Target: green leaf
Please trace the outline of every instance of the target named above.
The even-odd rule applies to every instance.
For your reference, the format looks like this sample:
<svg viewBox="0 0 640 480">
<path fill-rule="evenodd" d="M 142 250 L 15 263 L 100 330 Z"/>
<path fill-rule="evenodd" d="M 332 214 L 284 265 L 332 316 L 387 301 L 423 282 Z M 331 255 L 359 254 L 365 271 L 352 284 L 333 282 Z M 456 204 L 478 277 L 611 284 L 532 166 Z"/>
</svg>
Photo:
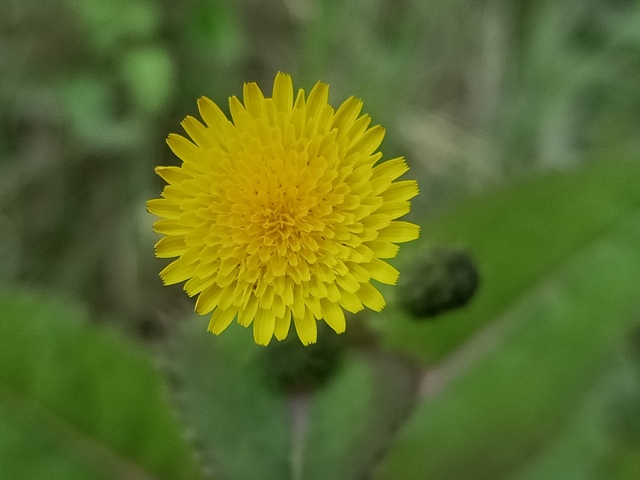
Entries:
<svg viewBox="0 0 640 480">
<path fill-rule="evenodd" d="M 492 339 L 489 352 L 432 399 L 426 401 L 417 409 L 386 457 L 377 478 L 394 480 L 421 478 L 456 479 L 494 479 L 509 474 L 541 448 L 595 379 L 603 362 L 619 344 L 625 333 L 637 319 L 640 297 L 637 281 L 640 270 L 640 215 L 636 213 L 623 218 L 597 240 L 588 244 L 521 296 L 498 320 L 502 328 L 502 335 Z"/>
<path fill-rule="evenodd" d="M 20 479 L 46 478 L 83 479 L 136 478 L 145 479 L 200 479 L 197 465 L 182 439 L 181 432 L 168 406 L 160 378 L 146 353 L 141 349 L 132 345 L 115 332 L 90 326 L 83 311 L 62 301 L 38 295 L 1 292 L 0 297 L 0 337 L 2 341 L 0 352 L 0 452 L 0 468 L 3 478 Z"/>
<path fill-rule="evenodd" d="M 404 247 L 398 260 L 400 272 L 406 271 L 402 264 L 410 265 L 429 245 L 455 245 L 467 248 L 478 264 L 481 278 L 479 292 L 467 308 L 441 315 L 433 321 L 416 321 L 393 305 L 372 317 L 388 348 L 403 350 L 428 363 L 444 357 L 502 312 L 515 300 L 582 247 L 597 240 L 627 214 L 640 206 L 640 163 L 634 159 L 629 161 L 601 161 L 579 170 L 551 173 L 506 186 L 493 192 L 467 200 L 437 218 L 426 221 L 420 240 Z"/>
<path fill-rule="evenodd" d="M 405 418 L 413 404 L 416 387 L 415 377 L 405 364 L 392 357 L 371 353 L 351 352 L 339 374 L 335 377 L 311 399 L 308 421 L 308 435 L 305 447 L 300 478 L 307 480 L 340 479 L 368 478 L 377 459 L 389 443 L 401 421 Z"/>
<path fill-rule="evenodd" d="M 260 355 L 264 347 L 255 345 L 250 332 L 236 324 L 228 328 L 223 335 L 216 337 L 207 332 L 205 319 L 199 317 L 181 324 L 175 336 L 175 343 L 170 360 L 174 392 L 185 422 L 190 428 L 204 462 L 215 478 L 244 480 L 269 478 L 284 479 L 291 478 L 289 455 L 291 447 L 289 431 L 289 414 L 284 397 L 267 382 L 260 361 Z"/>
<path fill-rule="evenodd" d="M 244 480 L 251 479 L 358 479 L 370 473 L 371 468 L 413 403 L 415 388 L 415 374 L 402 361 L 376 352 L 350 351 L 335 374 L 321 389 L 302 392 L 288 392 L 278 388 L 279 383 L 268 377 L 271 371 L 265 364 L 267 349 L 254 345 L 251 333 L 235 324 L 218 337 L 208 334 L 202 318 L 180 324 L 170 361 L 174 390 L 185 421 L 190 427 L 202 457 L 215 478 Z"/>
<path fill-rule="evenodd" d="M 576 406 L 558 434 L 519 472 L 509 480 L 587 480 L 596 478 L 610 480 L 623 480 L 640 477 L 640 359 L 635 352 L 630 352 L 628 348 L 622 348 L 614 356 L 614 360 L 594 386 Z"/>
</svg>

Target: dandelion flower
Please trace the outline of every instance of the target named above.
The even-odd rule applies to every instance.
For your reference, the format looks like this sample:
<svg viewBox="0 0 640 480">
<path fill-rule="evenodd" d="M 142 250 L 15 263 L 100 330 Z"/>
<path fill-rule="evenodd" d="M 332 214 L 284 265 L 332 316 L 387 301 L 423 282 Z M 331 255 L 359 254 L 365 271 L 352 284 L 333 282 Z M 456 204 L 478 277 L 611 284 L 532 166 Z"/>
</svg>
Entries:
<svg viewBox="0 0 640 480">
<path fill-rule="evenodd" d="M 414 180 L 395 181 L 409 169 L 402 157 L 380 162 L 383 154 L 377 151 L 385 132 L 381 126 L 370 127 L 370 116 L 360 114 L 363 102 L 351 96 L 335 111 L 328 103 L 329 86 L 319 81 L 307 95 L 300 89 L 295 97 L 290 75 L 277 73 L 271 98 L 266 98 L 256 83 L 245 83 L 243 93 L 244 106 L 236 96 L 229 99 L 230 120 L 214 102 L 202 96 L 197 105 L 205 124 L 188 115 L 181 124 L 191 140 L 176 134 L 169 134 L 168 146 L 183 161 L 181 166 L 156 167 L 156 173 L 167 182 L 161 198 L 148 201 L 148 211 L 161 218 L 153 224 L 155 231 L 164 236 L 155 246 L 156 257 L 176 259 L 159 273 L 166 285 L 181 283 L 189 296 L 197 296 L 195 309 L 200 315 L 212 314 L 208 329 L 218 335 L 235 319 L 246 328 L 253 323 L 254 342 L 266 346 L 274 336 L 281 341 L 288 335 L 292 319 L 301 342 L 306 345 L 317 341 L 317 320 L 324 320 L 337 334 L 346 331 L 345 311 L 355 313 L 366 307 L 379 312 L 386 300 L 370 281 L 395 284 L 400 273 L 384 260 L 397 256 L 398 244 L 418 238 L 419 226 L 397 219 L 410 212 L 409 200 L 419 193 Z"/>
</svg>

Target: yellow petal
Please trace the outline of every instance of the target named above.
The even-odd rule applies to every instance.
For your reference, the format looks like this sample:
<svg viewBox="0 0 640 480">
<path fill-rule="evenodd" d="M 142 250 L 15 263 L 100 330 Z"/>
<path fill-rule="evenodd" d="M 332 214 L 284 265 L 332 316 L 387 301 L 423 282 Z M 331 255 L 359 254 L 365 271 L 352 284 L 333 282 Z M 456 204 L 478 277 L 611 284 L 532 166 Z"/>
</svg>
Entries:
<svg viewBox="0 0 640 480">
<path fill-rule="evenodd" d="M 179 223 L 173 219 L 168 219 L 164 220 L 159 220 L 153 223 L 153 228 L 154 232 L 165 235 L 183 235 L 189 233 L 192 229 L 192 227 L 187 225 L 183 225 Z"/>
<path fill-rule="evenodd" d="M 205 289 L 213 284 L 215 280 L 213 277 L 206 277 L 194 276 L 185 283 L 183 288 L 187 295 L 191 297 L 201 292 Z"/>
<path fill-rule="evenodd" d="M 159 166 L 154 169 L 155 173 L 165 180 L 167 183 L 172 184 L 180 183 L 191 178 L 192 178 L 184 169 L 179 167 L 173 166 Z"/>
<path fill-rule="evenodd" d="M 241 130 L 247 131 L 251 131 L 251 118 L 240 101 L 237 97 L 234 96 L 229 99 L 229 103 L 230 111 L 234 124 Z"/>
<path fill-rule="evenodd" d="M 219 308 L 225 309 L 225 310 L 231 307 L 236 299 L 238 285 L 237 284 L 237 280 L 234 279 L 230 284 L 224 287 L 220 297 Z"/>
<path fill-rule="evenodd" d="M 367 229 L 380 230 L 388 226 L 391 222 L 392 218 L 388 215 L 376 213 L 366 217 L 361 220 L 362 225 Z"/>
<path fill-rule="evenodd" d="M 379 125 L 377 125 L 368 130 L 354 143 L 350 147 L 347 154 L 358 152 L 366 156 L 372 154 L 380 145 L 385 135 L 385 129 Z"/>
<path fill-rule="evenodd" d="M 375 257 L 380 256 L 375 254 L 374 255 L 374 251 L 370 245 L 376 242 L 371 242 L 366 245 L 359 245 L 354 251 L 356 255 L 355 256 L 359 257 L 358 263 L 367 263 L 371 261 Z"/>
<path fill-rule="evenodd" d="M 218 308 L 216 310 L 213 314 L 211 319 L 209 323 L 208 330 L 213 333 L 217 335 L 221 334 L 230 324 L 233 320 L 237 312 L 236 308 L 233 307 L 225 310 Z"/>
<path fill-rule="evenodd" d="M 378 240 L 374 240 L 366 244 L 375 254 L 376 257 L 384 259 L 395 258 L 399 250 L 399 246 L 389 242 L 385 242 Z"/>
<path fill-rule="evenodd" d="M 294 318 L 300 318 L 304 316 L 305 312 L 304 298 L 300 287 L 296 285 L 293 289 L 293 294 L 294 300 L 290 306 L 291 306 L 292 311 Z"/>
<path fill-rule="evenodd" d="M 293 83 L 290 75 L 279 71 L 275 79 L 272 96 L 278 111 L 285 112 L 291 112 L 293 105 Z"/>
<path fill-rule="evenodd" d="M 198 106 L 200 114 L 209 127 L 215 130 L 225 124 L 228 120 L 227 118 L 220 108 L 212 101 L 206 97 L 201 97 L 198 101 Z"/>
<path fill-rule="evenodd" d="M 324 282 L 320 279 L 318 275 L 314 275 L 311 279 L 309 286 L 309 295 L 319 298 L 323 298 L 327 296 L 327 288 Z"/>
<path fill-rule="evenodd" d="M 352 262 L 348 262 L 348 266 L 350 270 L 351 275 L 356 279 L 358 283 L 364 283 L 368 282 L 371 277 L 370 272 L 366 268 L 361 265 L 357 263 Z"/>
<path fill-rule="evenodd" d="M 201 292 L 197 299 L 195 307 L 196 312 L 201 315 L 204 315 L 210 312 L 217 307 L 223 289 L 216 284 L 212 284 Z"/>
<path fill-rule="evenodd" d="M 274 333 L 276 339 L 280 341 L 284 340 L 287 336 L 290 328 L 291 318 L 291 312 L 290 308 L 286 308 L 284 316 L 280 318 L 276 318 Z"/>
<path fill-rule="evenodd" d="M 358 116 L 362 108 L 363 102 L 359 99 L 352 96 L 345 101 L 338 109 L 333 120 L 333 127 L 341 131 L 346 131 L 351 126 Z"/>
<path fill-rule="evenodd" d="M 403 221 L 392 221 L 390 225 L 379 232 L 377 240 L 382 241 L 388 241 L 396 243 L 402 243 L 417 239 L 419 237 L 420 227 L 417 225 Z"/>
<path fill-rule="evenodd" d="M 345 274 L 347 275 L 337 277 L 336 280 L 340 288 L 349 292 L 355 293 L 360 287 L 360 283 L 349 273 Z"/>
<path fill-rule="evenodd" d="M 147 210 L 154 215 L 168 219 L 177 219 L 183 212 L 179 206 L 175 202 L 165 199 L 153 199 L 146 202 Z"/>
<path fill-rule="evenodd" d="M 335 303 L 336 302 L 340 301 L 341 295 L 340 290 L 335 283 L 329 283 L 331 284 L 327 284 L 327 299 Z"/>
<path fill-rule="evenodd" d="M 189 203 L 182 203 L 186 201 L 189 202 L 197 202 L 189 192 L 180 185 L 168 185 L 163 189 L 162 196 L 168 200 L 180 205 L 183 210 L 189 210 L 191 206 Z"/>
<path fill-rule="evenodd" d="M 361 302 L 355 294 L 347 291 L 341 290 L 341 297 L 339 303 L 344 309 L 352 313 L 357 313 L 363 310 L 363 306 Z"/>
<path fill-rule="evenodd" d="M 390 202 L 407 201 L 419 194 L 419 190 L 417 182 L 414 180 L 404 180 L 406 181 L 401 181 L 391 184 L 388 189 L 381 194 L 385 202 Z"/>
<path fill-rule="evenodd" d="M 312 312 L 310 310 L 306 309 L 303 317 L 294 317 L 294 322 L 297 333 L 303 345 L 308 345 L 317 342 L 317 325 Z"/>
<path fill-rule="evenodd" d="M 207 136 L 206 128 L 198 120 L 191 116 L 187 116 L 181 123 L 181 124 L 185 131 L 198 146 L 202 148 L 208 148 L 212 146 Z"/>
<path fill-rule="evenodd" d="M 205 122 L 210 127 L 205 131 L 210 144 L 219 147 L 224 151 L 228 151 L 227 142 L 225 138 L 225 134 L 231 124 L 223 112 L 216 104 L 206 97 L 201 97 L 198 101 L 198 107 L 201 115 Z"/>
<path fill-rule="evenodd" d="M 228 275 L 238 268 L 239 264 L 239 260 L 233 257 L 229 257 L 224 259 L 221 264 L 219 270 L 219 274 L 224 277 Z"/>
<path fill-rule="evenodd" d="M 275 325 L 275 316 L 272 310 L 268 309 L 258 309 L 253 325 L 254 340 L 259 345 L 268 345 L 274 333 Z"/>
<path fill-rule="evenodd" d="M 318 82 L 313 88 L 310 93 L 307 101 L 306 108 L 306 115 L 307 119 L 315 117 L 320 113 L 321 108 L 325 105 L 327 105 L 329 93 L 329 87 L 326 83 Z"/>
<path fill-rule="evenodd" d="M 299 89 L 296 98 L 293 108 L 295 110 L 303 110 L 305 107 L 305 93 L 303 89 Z"/>
<path fill-rule="evenodd" d="M 351 140 L 350 145 L 355 144 L 365 132 L 371 121 L 370 116 L 365 114 L 356 120 L 353 124 L 349 129 L 347 133 L 348 136 Z"/>
<path fill-rule="evenodd" d="M 192 277 L 193 273 L 189 265 L 185 265 L 181 258 L 171 263 L 160 272 L 160 277 L 162 278 L 164 285 L 173 285 L 187 280 Z"/>
<path fill-rule="evenodd" d="M 333 121 L 334 112 L 333 108 L 327 104 L 325 104 L 320 107 L 317 118 L 317 131 L 323 135 L 325 135 L 325 138 L 329 138 L 332 136 L 337 137 L 337 132 L 333 133 L 330 133 L 332 119 Z M 331 145 L 324 144 L 320 152 L 328 158 L 332 157 L 331 148 L 334 147 L 336 152 L 339 146 L 333 141 L 331 141 Z"/>
<path fill-rule="evenodd" d="M 294 302 L 294 297 L 292 280 L 288 277 L 285 278 L 285 283 L 282 295 L 283 300 L 286 306 L 291 306 Z"/>
<path fill-rule="evenodd" d="M 243 90 L 243 99 L 246 110 L 253 118 L 260 118 L 265 115 L 264 104 L 265 99 L 262 92 L 256 83 L 253 82 L 249 83 L 245 83 Z"/>
<path fill-rule="evenodd" d="M 372 310 L 378 312 L 382 310 L 385 305 L 385 301 L 381 293 L 374 287 L 370 283 L 366 283 L 361 286 L 360 290 L 356 294 L 361 302 L 366 306 Z"/>
<path fill-rule="evenodd" d="M 385 215 L 391 219 L 395 219 L 405 215 L 410 212 L 411 204 L 407 201 L 402 202 L 388 202 L 384 204 L 376 211 L 376 214 Z"/>
<path fill-rule="evenodd" d="M 176 134 L 168 134 L 167 143 L 174 154 L 184 162 L 193 162 L 198 155 L 199 149 L 196 145 L 180 135 Z"/>
<path fill-rule="evenodd" d="M 370 273 L 372 278 L 386 284 L 395 285 L 399 276 L 399 273 L 397 269 L 382 260 L 378 259 L 374 259 L 372 262 L 365 266 Z"/>
<path fill-rule="evenodd" d="M 323 317 L 325 321 L 335 332 L 339 334 L 344 332 L 346 328 L 346 323 L 344 313 L 341 307 L 336 303 L 324 298 L 321 302 Z"/>
<path fill-rule="evenodd" d="M 220 264 L 220 259 L 215 256 L 209 252 L 211 249 L 207 248 L 202 250 L 198 256 L 200 262 L 196 265 L 194 275 L 197 275 L 203 278 L 216 278 L 218 269 Z M 190 254 L 192 252 L 188 252 L 184 255 Z M 193 249 L 194 251 L 197 249 Z"/>
<path fill-rule="evenodd" d="M 274 303 L 275 293 L 274 289 L 272 285 L 267 285 L 264 294 L 260 296 L 260 307 L 264 309 L 271 309 Z"/>
<path fill-rule="evenodd" d="M 307 309 L 311 311 L 316 319 L 322 318 L 322 310 L 320 304 L 320 299 L 316 297 L 310 296 L 305 299 L 305 305 Z"/>
<path fill-rule="evenodd" d="M 396 158 L 385 161 L 378 165 L 374 167 L 373 172 L 373 178 L 377 178 L 382 177 L 390 179 L 392 181 L 396 179 L 408 171 L 409 169 L 408 165 L 403 157 Z"/>
<path fill-rule="evenodd" d="M 158 241 L 155 246 L 155 253 L 158 258 L 169 258 L 179 256 L 185 252 L 188 248 L 185 242 L 184 236 L 167 236 Z"/>
<path fill-rule="evenodd" d="M 255 295 L 251 295 L 249 299 L 245 308 L 240 310 L 238 316 L 238 323 L 244 327 L 248 327 L 254 319 L 259 305 L 259 300 Z"/>
</svg>

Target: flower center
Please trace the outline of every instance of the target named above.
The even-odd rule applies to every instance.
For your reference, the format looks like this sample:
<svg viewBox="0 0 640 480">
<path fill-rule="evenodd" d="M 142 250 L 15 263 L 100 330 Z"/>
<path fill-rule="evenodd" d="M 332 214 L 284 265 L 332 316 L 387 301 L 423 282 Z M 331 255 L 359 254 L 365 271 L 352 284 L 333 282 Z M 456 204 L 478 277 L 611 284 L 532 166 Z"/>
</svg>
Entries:
<svg viewBox="0 0 640 480">
<path fill-rule="evenodd" d="M 274 244 L 277 238 L 286 239 L 297 233 L 296 222 L 289 212 L 287 212 L 285 206 L 279 205 L 274 208 L 266 207 L 263 211 L 256 215 L 256 221 L 262 221 L 264 232 L 265 244 L 270 245 Z"/>
</svg>

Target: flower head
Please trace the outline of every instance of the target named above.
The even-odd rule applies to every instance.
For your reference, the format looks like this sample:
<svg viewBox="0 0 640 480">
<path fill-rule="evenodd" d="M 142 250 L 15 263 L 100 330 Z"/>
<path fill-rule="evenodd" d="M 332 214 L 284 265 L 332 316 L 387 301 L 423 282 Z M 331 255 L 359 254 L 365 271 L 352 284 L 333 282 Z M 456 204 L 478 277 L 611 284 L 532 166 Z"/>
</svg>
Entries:
<svg viewBox="0 0 640 480">
<path fill-rule="evenodd" d="M 366 307 L 379 312 L 386 302 L 370 280 L 395 285 L 399 272 L 383 260 L 396 256 L 399 243 L 417 239 L 420 227 L 397 219 L 410 211 L 409 200 L 419 193 L 414 180 L 394 181 L 409 169 L 403 157 L 379 162 L 383 154 L 376 152 L 385 134 L 381 126 L 370 127 L 370 116 L 360 114 L 362 102 L 351 96 L 335 111 L 328 103 L 329 86 L 319 81 L 306 98 L 303 89 L 295 96 L 290 75 L 277 73 L 271 98 L 265 98 L 256 83 L 245 83 L 243 93 L 244 105 L 235 97 L 230 97 L 230 121 L 215 103 L 203 96 L 198 102 L 199 111 L 206 125 L 189 116 L 181 124 L 192 141 L 172 133 L 167 139 L 170 148 L 183 162 L 181 166 L 157 167 L 155 172 L 167 182 L 161 198 L 148 201 L 148 211 L 162 218 L 154 223 L 154 231 L 165 236 L 155 245 L 156 257 L 177 258 L 159 273 L 166 285 L 185 282 L 184 289 L 191 296 L 198 296 L 195 308 L 200 315 L 212 313 L 208 330 L 219 335 L 235 318 L 243 327 L 252 324 L 256 344 L 268 345 L 273 335 L 280 341 L 288 335 L 292 317 L 298 336 L 304 345 L 316 342 L 318 320 L 323 320 L 339 334 L 346 330 L 344 310 L 354 313 Z"/>
</svg>

